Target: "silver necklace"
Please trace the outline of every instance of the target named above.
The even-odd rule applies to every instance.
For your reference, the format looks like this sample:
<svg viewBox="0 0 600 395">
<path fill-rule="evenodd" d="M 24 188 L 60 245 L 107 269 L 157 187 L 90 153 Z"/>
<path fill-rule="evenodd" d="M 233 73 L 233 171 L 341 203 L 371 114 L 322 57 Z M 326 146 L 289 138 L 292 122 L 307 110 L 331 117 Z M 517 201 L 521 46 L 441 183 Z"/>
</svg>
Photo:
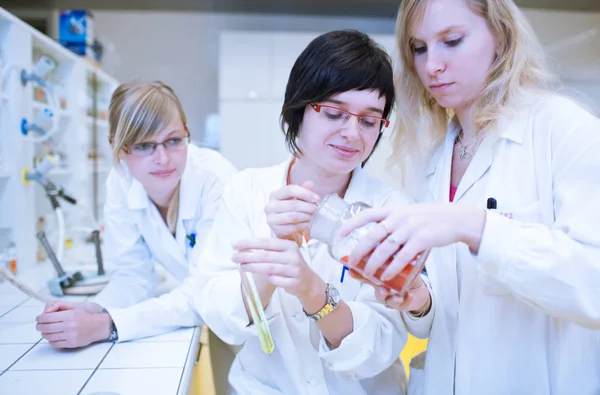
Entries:
<svg viewBox="0 0 600 395">
<path fill-rule="evenodd" d="M 455 144 L 459 144 L 459 157 L 461 160 L 465 160 L 467 158 L 468 154 L 467 146 L 463 144 L 461 136 L 461 132 L 459 132 L 455 140 Z"/>
</svg>

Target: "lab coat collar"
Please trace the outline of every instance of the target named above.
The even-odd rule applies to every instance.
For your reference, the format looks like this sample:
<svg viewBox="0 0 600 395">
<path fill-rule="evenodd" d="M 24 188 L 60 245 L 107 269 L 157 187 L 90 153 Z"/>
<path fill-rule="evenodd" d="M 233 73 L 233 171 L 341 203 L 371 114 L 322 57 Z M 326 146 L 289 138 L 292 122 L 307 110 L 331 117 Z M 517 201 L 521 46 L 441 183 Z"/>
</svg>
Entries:
<svg viewBox="0 0 600 395">
<path fill-rule="evenodd" d="M 434 151 L 431 158 L 428 163 L 429 163 L 428 167 L 426 171 L 426 176 L 430 176 L 435 173 L 438 167 L 440 166 L 444 156 L 443 154 L 450 142 L 454 142 L 458 133 L 458 124 L 453 121 L 449 125 L 445 138 L 444 142 Z"/>
<path fill-rule="evenodd" d="M 188 156 L 188 160 L 184 172 L 181 177 L 180 186 L 179 219 L 183 220 L 193 218 L 195 214 L 199 199 L 198 192 L 202 190 L 202 188 L 198 188 L 197 184 L 202 182 L 202 180 L 194 180 L 194 173 Z M 196 188 L 194 188 L 194 183 L 196 183 Z"/>
<path fill-rule="evenodd" d="M 144 209 L 148 209 L 148 196 L 146 191 L 142 184 L 133 177 L 129 171 L 124 161 L 121 162 L 122 169 L 119 169 L 122 175 L 129 184 L 129 188 L 127 192 L 127 200 L 128 208 L 133 210 Z"/>
<path fill-rule="evenodd" d="M 370 183 L 365 179 L 368 177 L 363 169 L 360 166 L 356 167 L 352 173 L 352 176 L 344 197 L 344 200 L 349 203 L 353 203 L 359 201 L 364 201 L 365 197 L 373 195 L 369 189 Z"/>
<path fill-rule="evenodd" d="M 527 121 L 522 118 L 524 116 L 521 114 L 515 114 L 510 117 L 503 117 L 498 123 L 496 130 L 498 130 L 498 137 L 501 138 L 506 139 L 518 144 L 522 144 L 527 127 Z"/>
<path fill-rule="evenodd" d="M 530 93 L 522 96 L 516 104 L 512 106 L 515 109 L 506 111 L 499 120 L 495 128 L 497 135 L 500 139 L 506 139 L 514 143 L 521 144 L 525 141 L 525 137 L 528 130 L 532 127 L 531 123 L 534 115 L 539 109 L 540 105 L 544 105 L 549 98 L 545 96 L 540 97 L 539 93 Z"/>
<path fill-rule="evenodd" d="M 477 181 L 481 179 L 491 166 L 494 155 L 494 148 L 499 137 L 493 135 L 489 135 L 485 137 L 476 151 L 463 176 L 459 184 L 454 197 L 454 201 L 458 201 Z M 450 175 L 451 171 L 452 154 L 448 161 L 450 165 L 446 172 Z M 453 149 L 453 141 L 452 146 L 448 148 L 451 152 Z M 448 189 L 450 184 L 449 182 L 446 185 Z"/>
<path fill-rule="evenodd" d="M 449 201 L 450 170 L 452 158 L 453 142 L 456 136 L 457 131 L 451 128 L 447 132 L 445 141 L 436 151 L 431 161 L 431 166 L 427 175 L 427 182 L 429 189 L 434 201 Z"/>
<path fill-rule="evenodd" d="M 505 139 L 518 144 L 522 144 L 527 123 L 522 121 L 523 113 L 516 113 L 511 117 L 504 117 L 499 121 L 495 130 L 485 137 L 477 150 L 462 179 L 453 200 L 458 201 L 488 170 L 493 162 L 494 148 L 499 140 Z M 449 189 L 453 147 L 460 127 L 454 118 L 449 125 L 444 143 L 434 152 L 427 169 L 427 174 L 431 193 L 437 201 L 449 201 Z"/>
<path fill-rule="evenodd" d="M 496 137 L 502 139 L 506 139 L 518 144 L 523 144 L 526 123 L 522 122 L 517 122 L 517 120 L 522 120 L 523 114 L 518 112 L 517 112 L 509 116 L 504 116 L 499 120 L 495 130 L 498 131 Z M 453 118 L 449 124 L 444 143 L 434 151 L 426 169 L 426 176 L 431 176 L 436 170 L 440 164 L 445 148 L 448 144 L 456 139 L 459 129 L 458 121 Z"/>
</svg>

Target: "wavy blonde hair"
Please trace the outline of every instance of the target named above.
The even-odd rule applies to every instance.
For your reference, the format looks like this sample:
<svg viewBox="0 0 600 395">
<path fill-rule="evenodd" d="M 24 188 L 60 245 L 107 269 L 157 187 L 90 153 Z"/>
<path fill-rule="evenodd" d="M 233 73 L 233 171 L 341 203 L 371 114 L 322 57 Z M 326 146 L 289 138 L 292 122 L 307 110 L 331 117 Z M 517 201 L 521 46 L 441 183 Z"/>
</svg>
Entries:
<svg viewBox="0 0 600 395">
<path fill-rule="evenodd" d="M 496 57 L 488 72 L 484 87 L 474 100 L 474 121 L 479 138 L 491 130 L 502 116 L 518 107 L 519 101 L 531 93 L 551 91 L 557 80 L 547 67 L 544 52 L 528 21 L 512 0 L 464 0 L 471 10 L 485 19 L 490 30 L 497 42 Z M 423 18 L 431 0 L 403 0 L 400 6 L 396 24 L 396 37 L 399 56 L 395 72 L 395 83 L 397 102 L 397 119 L 395 135 L 392 141 L 393 152 L 388 164 L 397 167 L 402 185 L 413 193 L 423 179 L 425 167 L 429 156 L 442 144 L 453 112 L 441 107 L 427 91 L 421 82 L 415 68 L 412 47 L 412 34 Z"/>
<path fill-rule="evenodd" d="M 171 87 L 159 81 L 132 81 L 121 85 L 114 91 L 110 102 L 108 115 L 109 119 L 109 138 L 112 146 L 114 166 L 122 170 L 120 157 L 122 149 L 128 146 L 152 139 L 172 122 L 175 116 L 179 116 L 187 132 L 187 119 L 181 102 Z M 180 189 L 179 184 L 170 200 L 166 221 L 169 229 L 174 235 L 178 213 Z"/>
</svg>

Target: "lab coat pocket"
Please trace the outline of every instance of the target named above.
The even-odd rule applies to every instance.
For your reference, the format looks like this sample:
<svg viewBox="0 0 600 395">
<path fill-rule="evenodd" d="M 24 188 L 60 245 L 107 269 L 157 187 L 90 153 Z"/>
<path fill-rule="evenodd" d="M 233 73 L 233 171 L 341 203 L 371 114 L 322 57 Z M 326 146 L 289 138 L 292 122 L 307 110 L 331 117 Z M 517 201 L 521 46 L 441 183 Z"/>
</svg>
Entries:
<svg viewBox="0 0 600 395">
<path fill-rule="evenodd" d="M 513 205 L 506 207 L 499 207 L 499 213 L 509 219 L 525 224 L 541 223 L 541 213 L 539 200 L 522 205 Z M 484 294 L 491 296 L 503 296 L 510 295 L 511 291 L 501 282 L 497 278 L 496 267 L 485 264 L 478 271 L 478 283 Z"/>
<path fill-rule="evenodd" d="M 510 219 L 518 221 L 522 223 L 537 223 L 541 221 L 541 213 L 540 208 L 541 206 L 539 201 L 535 201 L 530 203 L 515 205 L 517 204 L 506 207 L 500 207 L 500 214 Z"/>
<path fill-rule="evenodd" d="M 424 351 L 412 358 L 410 365 L 410 372 L 407 395 L 420 395 L 424 394 L 425 390 L 425 373 L 424 369 L 425 359 L 426 352 Z"/>
<path fill-rule="evenodd" d="M 491 296 L 505 296 L 511 293 L 509 289 L 503 284 L 495 278 L 487 273 L 478 272 L 478 283 L 484 294 Z"/>
</svg>

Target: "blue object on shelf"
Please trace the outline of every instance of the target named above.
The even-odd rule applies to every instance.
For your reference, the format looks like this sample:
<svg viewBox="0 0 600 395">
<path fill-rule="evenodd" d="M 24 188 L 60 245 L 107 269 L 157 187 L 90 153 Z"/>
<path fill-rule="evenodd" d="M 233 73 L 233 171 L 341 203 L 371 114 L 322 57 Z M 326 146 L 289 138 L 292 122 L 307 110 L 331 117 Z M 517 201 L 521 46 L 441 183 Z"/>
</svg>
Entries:
<svg viewBox="0 0 600 395">
<path fill-rule="evenodd" d="M 68 9 L 66 10 L 61 10 L 59 15 L 58 32 L 58 41 L 62 44 L 73 44 L 92 45 L 94 41 L 93 17 L 91 11 L 87 10 L 78 10 Z"/>
</svg>

